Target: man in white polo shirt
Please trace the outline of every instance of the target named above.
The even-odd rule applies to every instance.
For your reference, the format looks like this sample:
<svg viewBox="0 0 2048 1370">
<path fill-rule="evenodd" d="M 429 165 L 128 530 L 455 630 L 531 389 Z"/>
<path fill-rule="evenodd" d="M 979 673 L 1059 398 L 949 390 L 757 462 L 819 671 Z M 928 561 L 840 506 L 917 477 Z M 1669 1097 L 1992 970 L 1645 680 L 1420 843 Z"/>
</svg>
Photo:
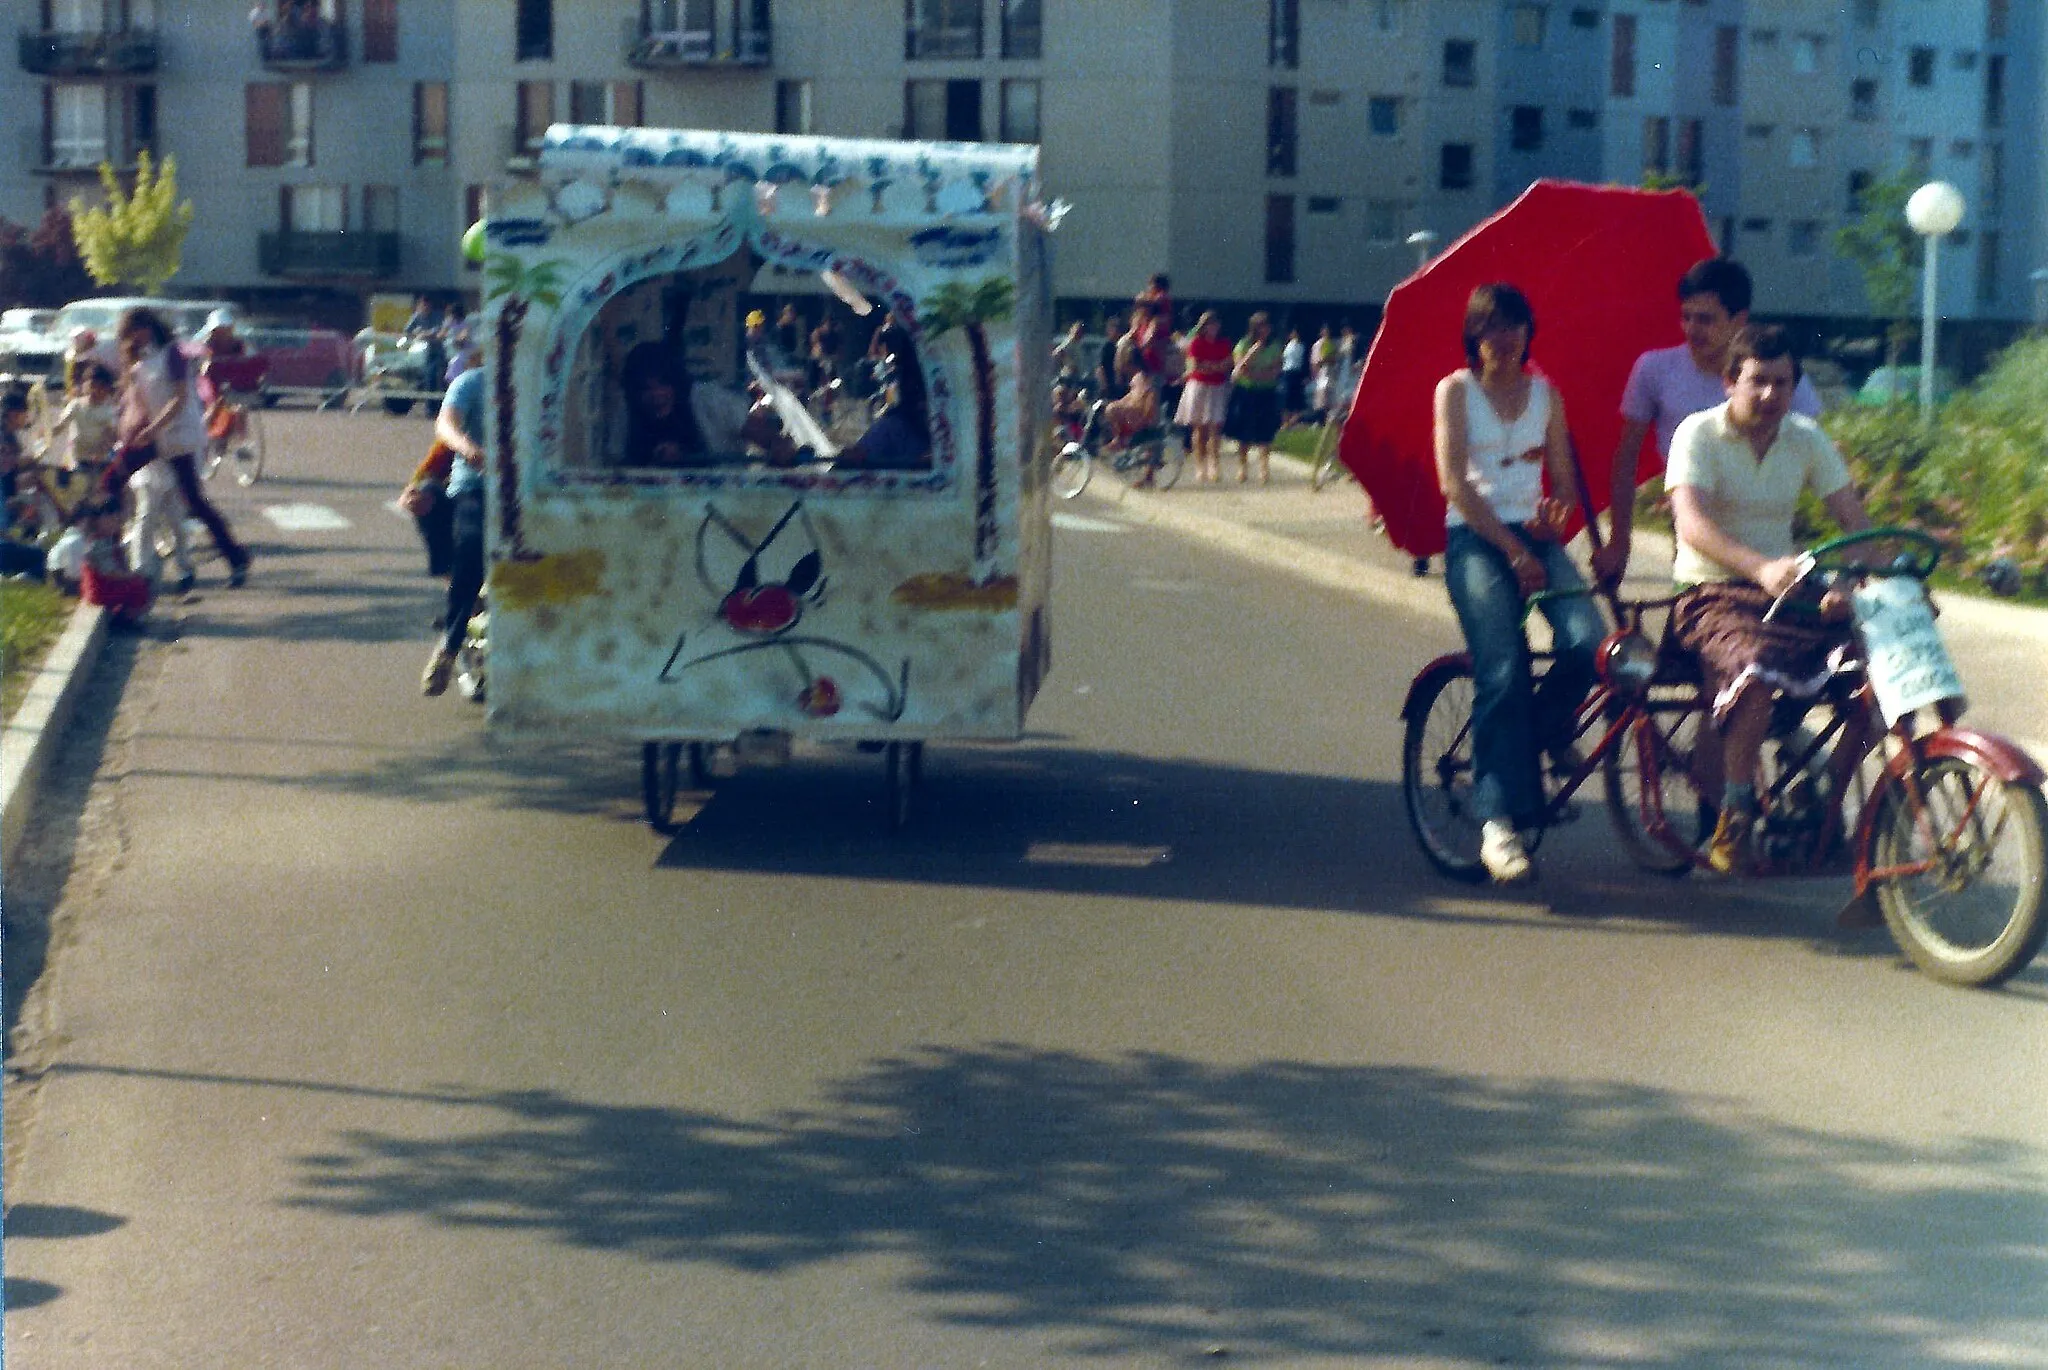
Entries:
<svg viewBox="0 0 2048 1370">
<path fill-rule="evenodd" d="M 1718 257 L 1698 262 L 1682 276 L 1677 288 L 1684 343 L 1643 353 L 1633 366 L 1620 403 L 1623 425 L 1613 460 L 1609 540 L 1591 557 L 1595 577 L 1606 584 L 1620 580 L 1629 558 L 1639 457 L 1646 435 L 1654 435 L 1657 453 L 1668 458 L 1675 429 L 1685 417 L 1724 402 L 1723 372 L 1730 340 L 1747 324 L 1754 289 L 1748 271 L 1732 258 Z M 1792 412 L 1817 418 L 1821 411 L 1818 394 L 1803 374 L 1792 396 Z"/>
<path fill-rule="evenodd" d="M 1813 699 L 1825 689 L 1850 631 L 1845 614 L 1825 623 L 1787 615 L 1766 624 L 1764 613 L 1801 575 L 1792 522 L 1801 492 L 1810 488 L 1844 532 L 1861 531 L 1870 523 L 1846 465 L 1833 443 L 1811 418 L 1791 412 L 1801 367 L 1782 328 L 1752 326 L 1730 342 L 1725 368 L 1727 401 L 1682 420 L 1673 436 L 1666 476 L 1678 538 L 1674 578 L 1683 590 L 1671 614 L 1678 643 L 1697 656 L 1721 745 L 1718 754 L 1704 745 L 1694 773 L 1705 797 L 1714 778 L 1724 785 L 1707 861 L 1717 872 L 1732 873 L 1747 865 L 1747 837 L 1757 815 L 1757 766 L 1777 694 Z M 1838 783 L 1861 756 L 1867 740 L 1845 733 L 1836 752 Z"/>
</svg>

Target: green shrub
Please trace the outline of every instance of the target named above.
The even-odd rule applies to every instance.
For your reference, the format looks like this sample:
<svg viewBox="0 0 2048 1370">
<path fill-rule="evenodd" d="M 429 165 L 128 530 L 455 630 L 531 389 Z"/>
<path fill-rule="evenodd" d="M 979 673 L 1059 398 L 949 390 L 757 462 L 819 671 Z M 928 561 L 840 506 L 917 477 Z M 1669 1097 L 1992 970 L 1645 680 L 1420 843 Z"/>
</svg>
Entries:
<svg viewBox="0 0 2048 1370">
<path fill-rule="evenodd" d="M 1846 408 L 1828 416 L 1827 427 L 1848 460 L 1875 522 L 1915 524 L 1935 534 L 1950 548 L 1949 578 L 1971 581 L 1994 559 L 2010 556 L 2020 567 L 2030 595 L 2048 595 L 2048 339 L 2034 338 L 2014 345 L 1982 380 L 1941 408 L 1932 424 L 1924 424 L 1914 403 Z"/>
</svg>

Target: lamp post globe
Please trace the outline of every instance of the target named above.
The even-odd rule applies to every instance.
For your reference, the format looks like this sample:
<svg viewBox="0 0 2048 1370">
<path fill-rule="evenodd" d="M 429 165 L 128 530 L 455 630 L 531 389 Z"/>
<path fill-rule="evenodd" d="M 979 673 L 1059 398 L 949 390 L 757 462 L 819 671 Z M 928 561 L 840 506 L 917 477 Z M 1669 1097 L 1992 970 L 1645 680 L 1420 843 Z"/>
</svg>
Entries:
<svg viewBox="0 0 2048 1370">
<path fill-rule="evenodd" d="M 1960 223 L 1965 209 L 1964 197 L 1956 187 L 1946 181 L 1933 181 L 1920 186 L 1909 199 L 1905 211 L 1908 222 L 1914 231 L 1922 236 L 1939 237 L 1954 231 Z"/>
<path fill-rule="evenodd" d="M 1922 184 L 1909 198 L 1904 212 L 1910 227 L 1924 239 L 1924 251 L 1919 405 L 1923 419 L 1931 418 L 1934 398 L 1935 336 L 1938 323 L 1937 307 L 1938 247 L 1940 239 L 1957 228 L 1965 211 L 1965 199 L 1954 186 L 1941 180 Z"/>
<path fill-rule="evenodd" d="M 1418 270 L 1426 264 L 1435 246 L 1440 240 L 1440 235 L 1428 228 L 1422 228 L 1408 235 L 1405 240 L 1406 245 L 1416 249 Z"/>
</svg>

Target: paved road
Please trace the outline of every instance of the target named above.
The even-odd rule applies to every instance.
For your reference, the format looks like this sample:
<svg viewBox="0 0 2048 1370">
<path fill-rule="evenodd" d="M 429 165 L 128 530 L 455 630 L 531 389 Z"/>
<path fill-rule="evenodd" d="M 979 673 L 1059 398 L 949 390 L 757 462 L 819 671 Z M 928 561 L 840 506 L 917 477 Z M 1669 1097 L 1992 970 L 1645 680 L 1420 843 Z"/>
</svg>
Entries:
<svg viewBox="0 0 2048 1370">
<path fill-rule="evenodd" d="M 77 868 L 58 905 L 50 971 L 23 1016 L 8 1102 L 8 1363 L 44 1367 L 1163 1366 L 1218 1360 L 1292 1366 L 2048 1364 L 2048 974 L 2038 967 L 1999 995 L 1961 994 L 1904 969 L 1881 937 L 1831 933 L 1832 887 L 1657 882 L 1619 865 L 1596 815 L 1544 846 L 1542 884 L 1508 896 L 1439 883 L 1413 852 L 1398 809 L 1393 711 L 1410 670 L 1456 634 L 1425 598 L 1347 594 L 1144 523 L 1137 508 L 1085 502 L 1061 511 L 1054 672 L 1021 747 L 935 749 L 919 825 L 883 838 L 873 759 L 823 755 L 730 782 L 671 840 L 639 825 L 633 759 L 612 749 L 494 747 L 465 703 L 416 695 L 430 598 L 407 527 L 382 507 L 426 429 L 370 416 L 283 420 L 279 479 L 228 503 L 261 555 L 248 591 L 209 593 L 112 665 L 124 677 L 76 847 L 42 836 Z M 257 505 L 332 508 L 347 527 L 272 529 Z"/>
</svg>

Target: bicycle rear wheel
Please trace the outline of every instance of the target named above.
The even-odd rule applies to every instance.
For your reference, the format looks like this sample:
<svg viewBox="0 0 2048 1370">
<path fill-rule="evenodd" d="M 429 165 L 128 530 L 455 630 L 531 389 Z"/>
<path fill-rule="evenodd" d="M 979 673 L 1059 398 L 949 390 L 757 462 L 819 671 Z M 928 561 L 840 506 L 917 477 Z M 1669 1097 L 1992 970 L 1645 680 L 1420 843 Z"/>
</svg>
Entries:
<svg viewBox="0 0 2048 1370">
<path fill-rule="evenodd" d="M 1899 783 L 1886 786 L 1875 823 L 1873 865 L 1878 869 L 1930 861 L 1929 871 L 1885 880 L 1875 886 L 1879 905 L 1894 940 L 1920 969 L 1947 984 L 1985 988 L 2002 983 L 2026 967 L 2048 935 L 2043 859 L 2048 859 L 2048 803 L 2038 789 L 2005 782 L 1971 761 L 1946 756 L 1924 764 L 1916 774 L 1924 808 Z"/>
</svg>

